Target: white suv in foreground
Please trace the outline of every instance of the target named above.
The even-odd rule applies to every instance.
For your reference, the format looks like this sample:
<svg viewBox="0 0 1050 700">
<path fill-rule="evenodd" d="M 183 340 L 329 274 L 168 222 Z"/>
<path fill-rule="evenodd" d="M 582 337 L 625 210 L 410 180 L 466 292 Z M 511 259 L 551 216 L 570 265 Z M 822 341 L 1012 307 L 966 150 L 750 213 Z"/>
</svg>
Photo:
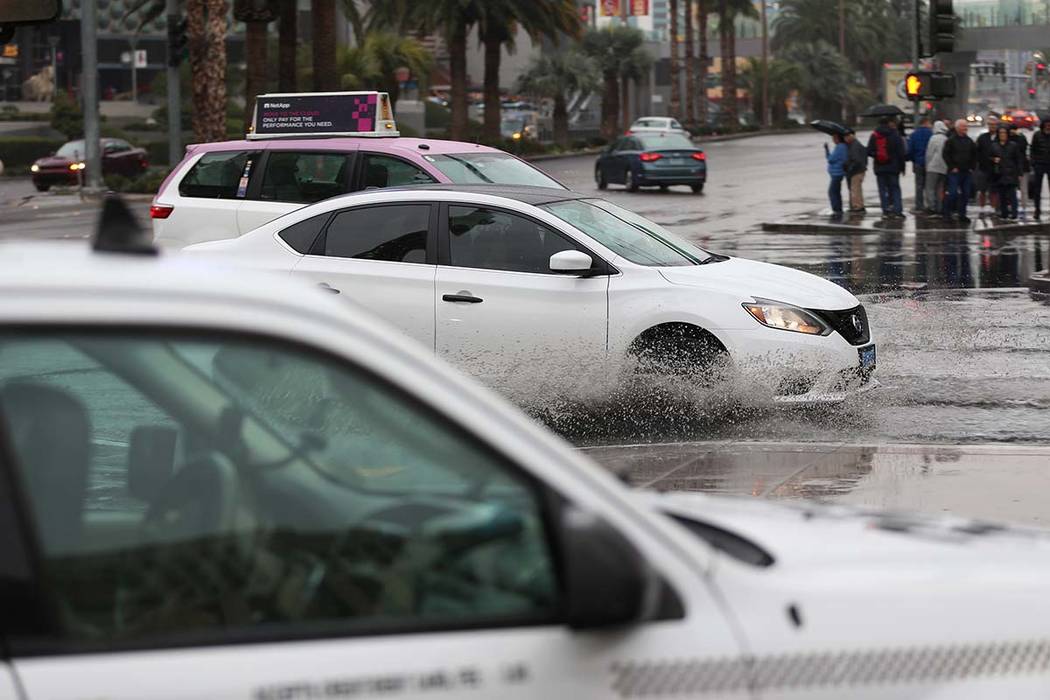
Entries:
<svg viewBox="0 0 1050 700">
<path fill-rule="evenodd" d="M 189 246 L 186 251 L 305 277 L 333 293 L 340 292 L 382 317 L 413 338 L 508 395 L 527 401 L 531 397 L 587 398 L 619 387 L 626 366 L 646 373 L 707 376 L 725 370 L 726 361 L 741 376 L 785 402 L 838 401 L 873 387 L 876 349 L 863 306 L 850 292 L 826 280 L 791 268 L 713 254 L 688 243 L 654 223 L 602 199 L 563 190 L 531 187 L 433 185 L 340 196 L 299 209 L 240 237 Z"/>
<path fill-rule="evenodd" d="M 5 700 L 158 699 L 262 700 L 351 697 L 448 698 L 622 698 L 675 696 L 741 698 L 1046 698 L 1050 692 L 1050 607 L 1046 603 L 1050 550 L 1046 536 L 962 521 L 934 521 L 696 496 L 637 494 L 495 397 L 339 297 L 293 281 L 214 267 L 196 260 L 120 254 L 64 245 L 3 247 L 9 270 L 0 279 L 0 506 L 5 655 L 0 664 L 0 698 Z"/>
</svg>

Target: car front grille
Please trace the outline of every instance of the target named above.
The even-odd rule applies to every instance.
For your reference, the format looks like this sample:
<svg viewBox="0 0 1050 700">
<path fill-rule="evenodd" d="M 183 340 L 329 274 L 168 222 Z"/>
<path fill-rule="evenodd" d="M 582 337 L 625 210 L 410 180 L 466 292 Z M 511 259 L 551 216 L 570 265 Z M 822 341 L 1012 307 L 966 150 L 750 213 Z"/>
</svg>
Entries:
<svg viewBox="0 0 1050 700">
<path fill-rule="evenodd" d="M 826 321 L 829 325 L 852 345 L 864 345 L 870 341 L 870 330 L 867 315 L 862 304 L 854 308 L 842 311 L 828 311 L 811 309 L 810 311 Z"/>
</svg>

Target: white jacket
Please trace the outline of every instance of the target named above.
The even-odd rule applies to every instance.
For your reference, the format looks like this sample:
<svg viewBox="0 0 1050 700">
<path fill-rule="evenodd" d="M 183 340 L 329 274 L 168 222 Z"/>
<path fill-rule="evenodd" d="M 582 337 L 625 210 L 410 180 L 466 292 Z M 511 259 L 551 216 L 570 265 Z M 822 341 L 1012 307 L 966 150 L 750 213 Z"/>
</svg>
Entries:
<svg viewBox="0 0 1050 700">
<path fill-rule="evenodd" d="M 931 137 L 926 150 L 926 171 L 941 174 L 947 174 L 947 165 L 943 157 L 943 151 L 947 138 L 947 126 L 942 122 L 936 122 L 934 125 L 934 135 Z"/>
</svg>

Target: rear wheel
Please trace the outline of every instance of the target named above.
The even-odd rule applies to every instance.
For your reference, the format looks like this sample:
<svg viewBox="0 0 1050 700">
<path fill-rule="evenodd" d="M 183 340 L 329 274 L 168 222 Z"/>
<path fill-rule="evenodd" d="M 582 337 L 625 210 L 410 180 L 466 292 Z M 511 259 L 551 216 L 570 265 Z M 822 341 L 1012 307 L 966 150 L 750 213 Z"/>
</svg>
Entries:
<svg viewBox="0 0 1050 700">
<path fill-rule="evenodd" d="M 695 184 L 691 186 L 693 193 L 698 194 L 702 193 L 704 188 L 704 182 L 699 184 Z"/>
<path fill-rule="evenodd" d="M 603 169 L 600 166 L 595 168 L 595 179 L 597 186 L 599 190 L 603 190 L 607 189 L 608 185 Z"/>
<path fill-rule="evenodd" d="M 50 190 L 50 185 L 42 183 L 34 183 L 35 188 L 40 192 L 46 192 Z"/>
<path fill-rule="evenodd" d="M 660 185 L 659 188 L 661 192 L 666 192 L 670 189 L 668 185 Z"/>
<path fill-rule="evenodd" d="M 632 170 L 628 168 L 625 173 L 624 179 L 625 187 L 628 192 L 637 192 L 639 188 Z"/>
</svg>

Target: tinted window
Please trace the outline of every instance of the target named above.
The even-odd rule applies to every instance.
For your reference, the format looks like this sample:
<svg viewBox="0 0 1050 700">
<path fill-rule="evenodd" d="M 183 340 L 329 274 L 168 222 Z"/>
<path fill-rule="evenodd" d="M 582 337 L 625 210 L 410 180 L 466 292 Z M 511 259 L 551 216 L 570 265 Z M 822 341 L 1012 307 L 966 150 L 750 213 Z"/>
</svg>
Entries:
<svg viewBox="0 0 1050 700">
<path fill-rule="evenodd" d="M 280 231 L 278 235 L 291 247 L 299 253 L 308 254 L 313 244 L 330 215 L 328 212 L 299 222 Z"/>
<path fill-rule="evenodd" d="M 452 628 L 496 620 L 555 620 L 558 601 L 555 577 L 538 491 L 511 463 L 422 406 L 346 363 L 266 339 L 199 338 L 155 332 L 147 335 L 0 335 L 0 421 L 11 441 L 37 535 L 42 574 L 64 648 L 186 644 L 187 636 L 214 641 L 248 638 L 252 633 L 295 636 L 360 631 L 390 624 Z M 143 426 L 156 426 L 148 446 L 130 460 L 126 453 Z"/>
<path fill-rule="evenodd" d="M 343 211 L 337 214 L 327 229 L 324 251 L 326 256 L 400 262 L 425 263 L 431 206 L 425 204 L 366 207 Z"/>
<path fill-rule="evenodd" d="M 366 154 L 363 169 L 362 188 L 379 188 L 431 183 L 436 182 L 434 178 L 418 167 L 398 158 L 375 154 Z"/>
<path fill-rule="evenodd" d="M 179 184 L 179 192 L 181 196 L 188 197 L 217 198 L 243 198 L 246 194 L 254 154 L 241 151 L 207 152 L 195 164 Z"/>
<path fill-rule="evenodd" d="M 565 189 L 563 185 L 527 163 L 506 153 L 496 152 L 472 153 L 429 155 L 423 156 L 455 184 L 502 184 L 535 186 Z"/>
<path fill-rule="evenodd" d="M 472 207 L 450 206 L 449 210 L 450 262 L 453 266 L 499 270 L 541 273 L 550 273 L 550 257 L 557 252 L 579 249 L 568 240 L 544 226 L 526 218 L 504 212 Z"/>
<path fill-rule="evenodd" d="M 337 153 L 311 153 L 271 151 L 268 158 L 259 197 L 264 200 L 301 203 L 312 203 L 347 192 L 347 155 Z"/>
<path fill-rule="evenodd" d="M 694 145 L 685 135 L 678 133 L 654 133 L 652 134 L 640 134 L 637 138 L 641 143 L 642 148 L 646 150 L 675 149 L 695 149 Z"/>
<path fill-rule="evenodd" d="M 82 140 L 67 142 L 56 151 L 56 156 L 70 159 L 77 158 L 84 158 L 86 155 L 86 143 Z"/>
</svg>

